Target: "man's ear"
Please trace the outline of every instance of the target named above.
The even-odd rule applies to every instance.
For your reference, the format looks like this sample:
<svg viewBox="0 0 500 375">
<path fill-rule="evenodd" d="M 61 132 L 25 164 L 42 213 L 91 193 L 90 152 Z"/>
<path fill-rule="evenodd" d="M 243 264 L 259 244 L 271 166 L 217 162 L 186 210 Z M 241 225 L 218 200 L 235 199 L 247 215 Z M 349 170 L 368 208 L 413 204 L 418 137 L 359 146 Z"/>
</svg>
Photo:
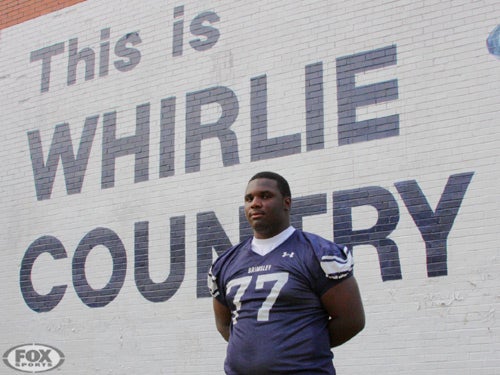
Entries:
<svg viewBox="0 0 500 375">
<path fill-rule="evenodd" d="M 291 197 L 285 197 L 284 200 L 285 211 L 289 211 L 291 208 Z"/>
</svg>

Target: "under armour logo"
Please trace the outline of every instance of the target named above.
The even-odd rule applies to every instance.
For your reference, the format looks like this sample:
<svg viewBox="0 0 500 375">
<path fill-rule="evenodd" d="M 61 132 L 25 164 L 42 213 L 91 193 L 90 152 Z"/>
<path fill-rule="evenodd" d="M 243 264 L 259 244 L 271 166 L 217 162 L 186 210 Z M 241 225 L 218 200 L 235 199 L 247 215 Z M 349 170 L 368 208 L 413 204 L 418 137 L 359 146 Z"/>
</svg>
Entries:
<svg viewBox="0 0 500 375">
<path fill-rule="evenodd" d="M 289 253 L 287 252 L 283 252 L 282 256 L 283 258 L 289 256 L 287 257 L 293 258 L 294 254 L 294 252 Z"/>
</svg>

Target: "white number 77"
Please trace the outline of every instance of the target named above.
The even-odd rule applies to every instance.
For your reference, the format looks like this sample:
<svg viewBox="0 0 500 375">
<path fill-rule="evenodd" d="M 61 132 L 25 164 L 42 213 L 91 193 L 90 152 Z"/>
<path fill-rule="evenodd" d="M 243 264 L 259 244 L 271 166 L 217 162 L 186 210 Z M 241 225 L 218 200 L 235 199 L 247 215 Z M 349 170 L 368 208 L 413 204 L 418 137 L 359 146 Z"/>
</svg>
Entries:
<svg viewBox="0 0 500 375">
<path fill-rule="evenodd" d="M 284 272 L 277 272 L 279 273 L 262 274 L 258 275 L 256 281 L 256 289 L 263 289 L 266 282 L 274 282 L 265 300 L 259 309 L 257 315 L 257 321 L 268 321 L 270 311 L 277 299 L 281 290 L 288 280 L 288 273 Z M 236 292 L 233 298 L 233 303 L 235 306 L 232 319 L 233 325 L 237 324 L 237 320 L 241 306 L 241 299 L 245 292 L 248 288 L 252 279 L 252 276 L 247 276 L 231 280 L 226 287 L 228 294 L 232 287 L 236 287 Z"/>
</svg>

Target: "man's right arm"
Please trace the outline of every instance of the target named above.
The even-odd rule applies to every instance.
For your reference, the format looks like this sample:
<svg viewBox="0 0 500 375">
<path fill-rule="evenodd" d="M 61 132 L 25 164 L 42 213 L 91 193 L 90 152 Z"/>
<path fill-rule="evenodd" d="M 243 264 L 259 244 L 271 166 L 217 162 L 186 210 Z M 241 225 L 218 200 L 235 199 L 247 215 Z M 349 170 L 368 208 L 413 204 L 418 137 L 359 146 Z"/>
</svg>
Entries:
<svg viewBox="0 0 500 375">
<path fill-rule="evenodd" d="M 227 341 L 229 340 L 230 332 L 231 316 L 231 312 L 229 308 L 220 302 L 215 298 L 213 298 L 213 307 L 215 318 L 216 325 L 217 329 L 224 339 Z"/>
</svg>

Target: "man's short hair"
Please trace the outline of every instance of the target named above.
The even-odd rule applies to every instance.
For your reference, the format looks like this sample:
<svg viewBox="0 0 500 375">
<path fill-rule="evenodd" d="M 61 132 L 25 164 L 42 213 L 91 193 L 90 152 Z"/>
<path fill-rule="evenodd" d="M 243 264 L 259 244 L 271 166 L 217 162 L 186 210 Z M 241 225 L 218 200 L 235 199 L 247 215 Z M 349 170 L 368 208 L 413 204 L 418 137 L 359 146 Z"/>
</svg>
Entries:
<svg viewBox="0 0 500 375">
<path fill-rule="evenodd" d="M 254 175 L 249 181 L 249 182 L 254 180 L 256 179 L 263 178 L 275 180 L 277 182 L 278 188 L 283 197 L 290 197 L 291 199 L 291 191 L 288 183 L 286 179 L 280 175 L 274 172 L 267 171 L 263 171 Z"/>
</svg>

